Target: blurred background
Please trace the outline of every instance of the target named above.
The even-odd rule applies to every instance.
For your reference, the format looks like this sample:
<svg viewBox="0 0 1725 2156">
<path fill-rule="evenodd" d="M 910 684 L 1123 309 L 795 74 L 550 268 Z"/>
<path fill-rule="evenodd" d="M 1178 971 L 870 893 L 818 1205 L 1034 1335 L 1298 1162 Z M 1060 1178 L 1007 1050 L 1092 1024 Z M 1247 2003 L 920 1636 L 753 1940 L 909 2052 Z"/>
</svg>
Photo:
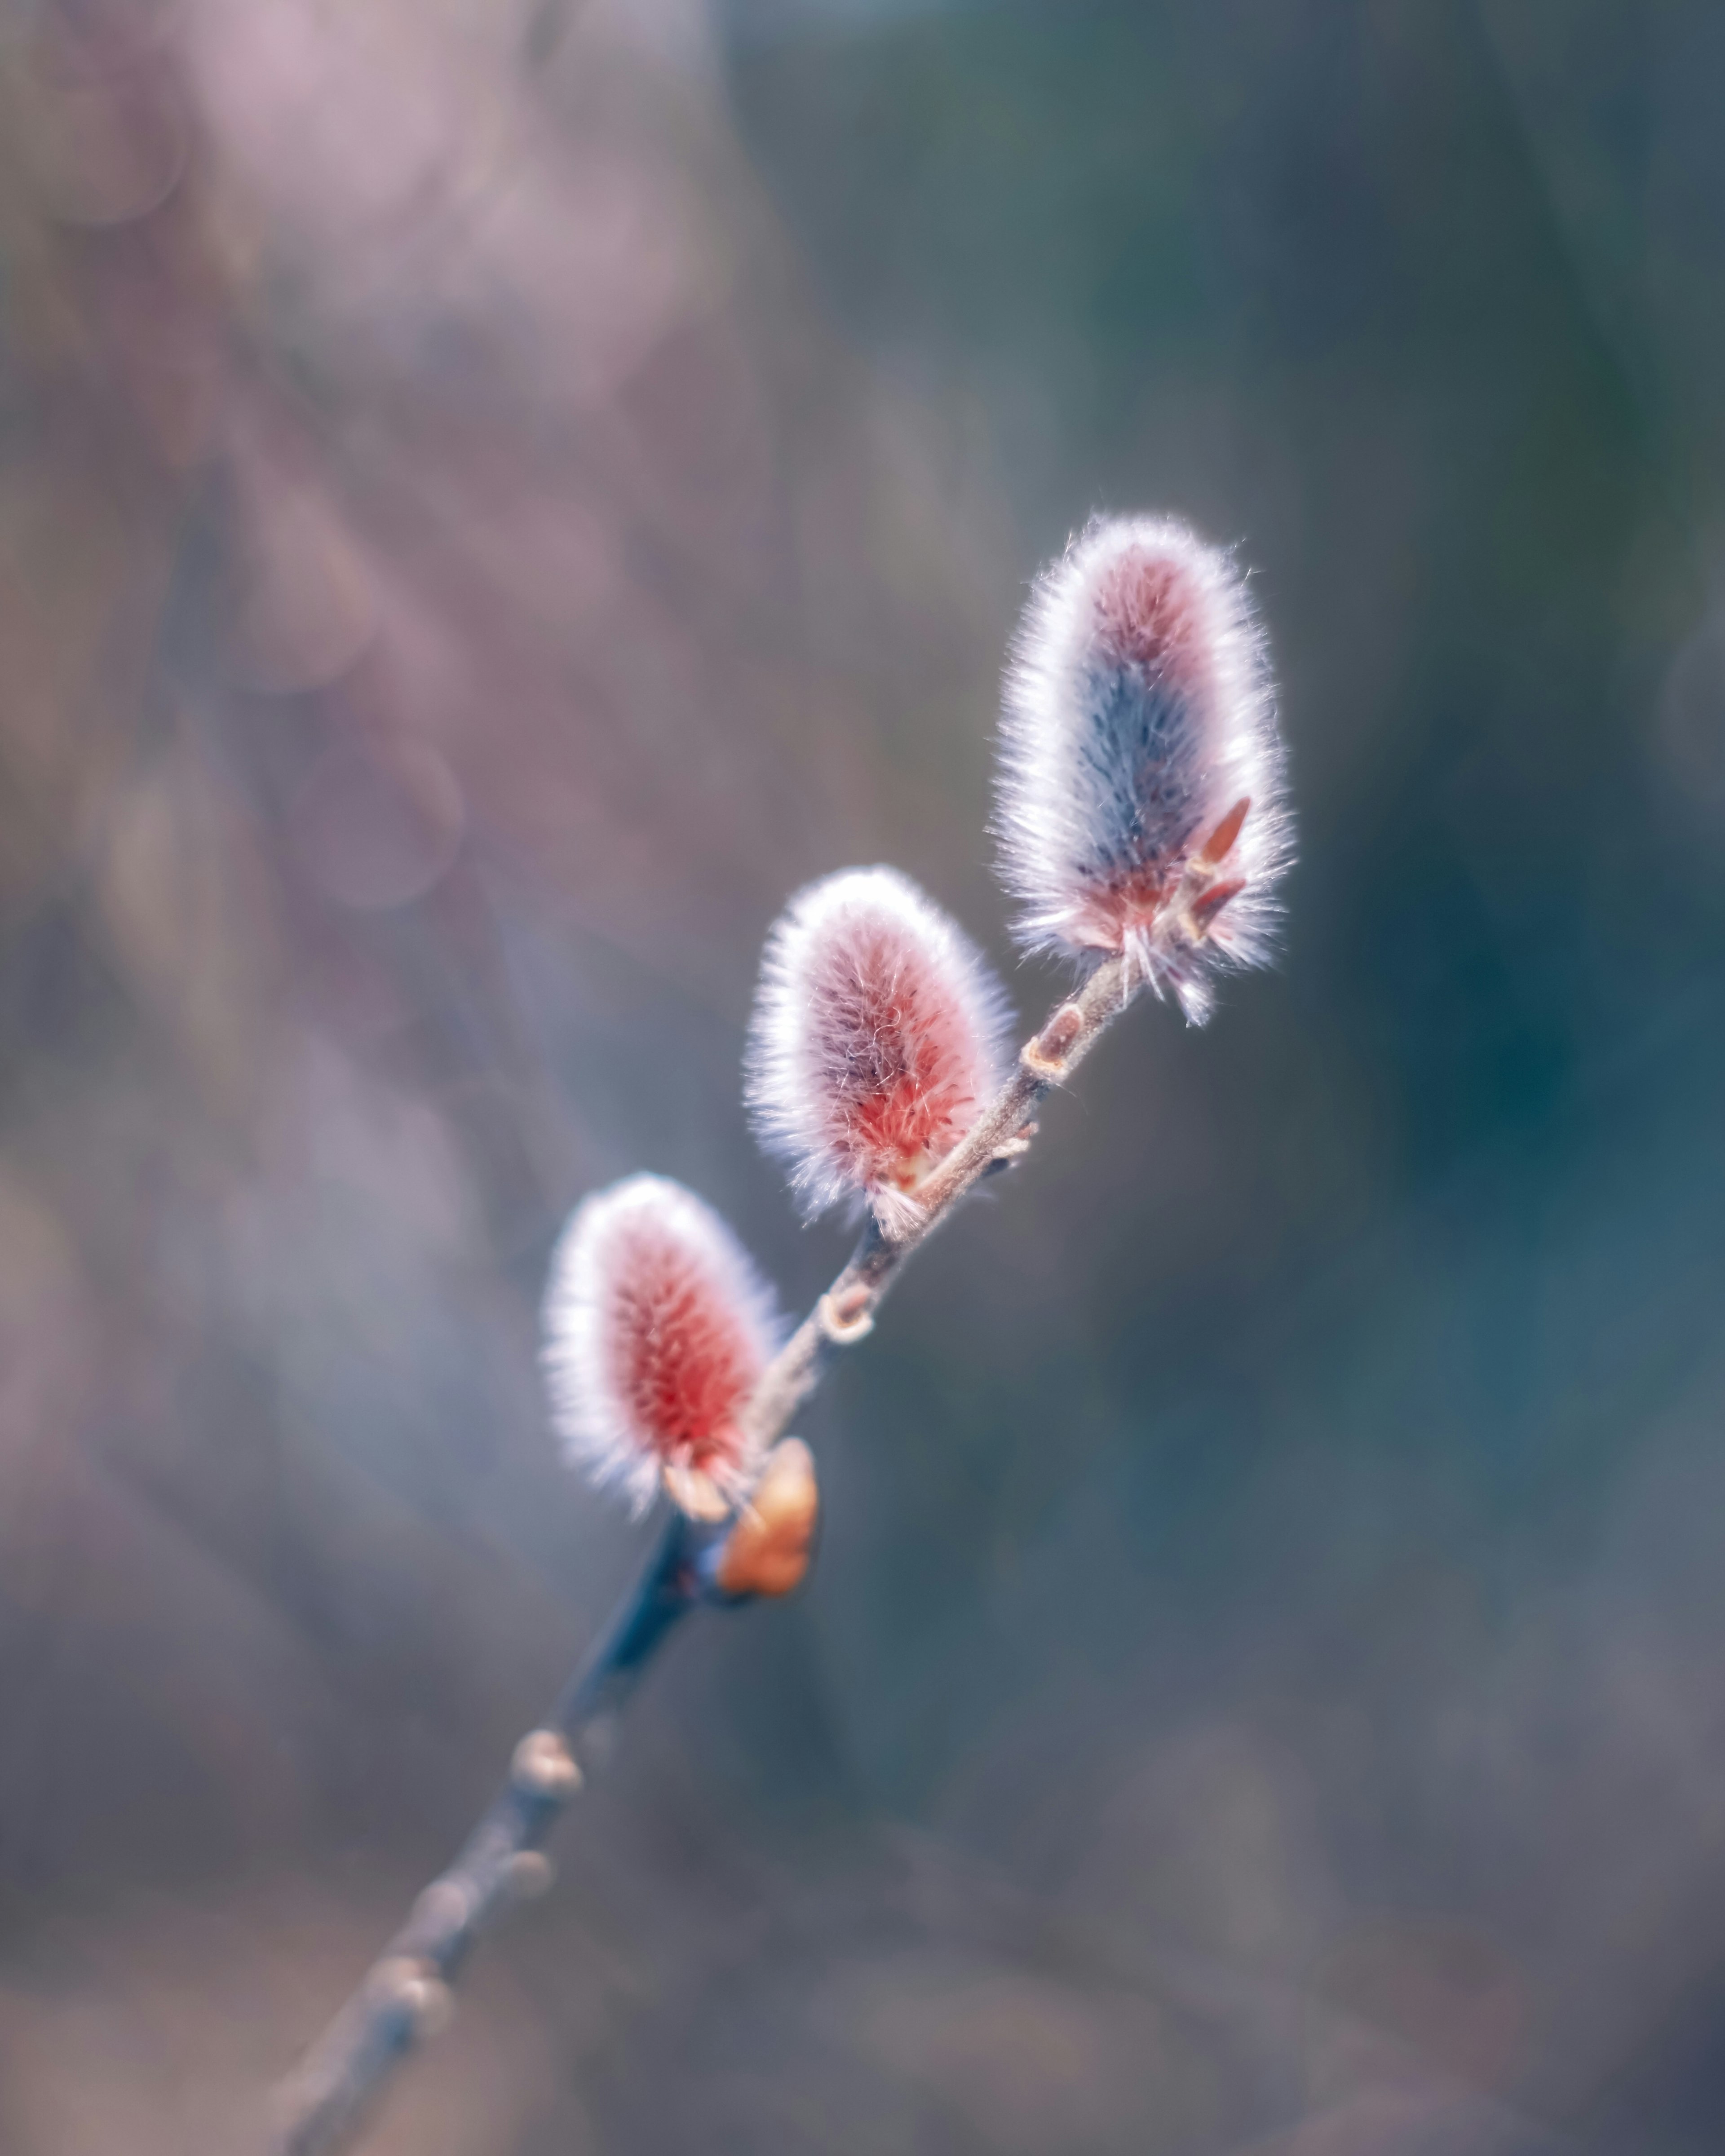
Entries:
<svg viewBox="0 0 1725 2156">
<path fill-rule="evenodd" d="M 642 1553 L 647 1534 L 561 1468 L 536 1388 L 534 1313 L 552 1235 L 582 1192 L 637 1167 L 681 1176 L 727 1213 L 798 1307 L 837 1267 L 841 1232 L 802 1229 L 744 1130 L 737 1066 L 760 939 L 793 886 L 845 863 L 896 860 L 996 952 L 1028 1023 L 1060 981 L 1011 962 L 984 829 L 999 660 L 1029 576 L 1095 506 L 1169 508 L 1244 549 L 1282 680 L 1301 841 L 1283 969 L 1235 983 L 1207 1032 L 1141 1009 L 1055 1105 L 1030 1165 L 946 1230 L 809 1416 L 828 1505 L 821 1561 L 799 1599 L 680 1639 L 561 1835 L 559 1887 L 481 1950 L 453 2029 L 405 2077 L 370 2147 L 422 2156 L 1075 2156 L 1702 2155 L 1725 2135 L 1725 13 L 1711 0 L 9 0 L 0 28 L 0 2138 L 6 2156 L 254 2148 L 264 2099 L 461 1834 Z"/>
</svg>

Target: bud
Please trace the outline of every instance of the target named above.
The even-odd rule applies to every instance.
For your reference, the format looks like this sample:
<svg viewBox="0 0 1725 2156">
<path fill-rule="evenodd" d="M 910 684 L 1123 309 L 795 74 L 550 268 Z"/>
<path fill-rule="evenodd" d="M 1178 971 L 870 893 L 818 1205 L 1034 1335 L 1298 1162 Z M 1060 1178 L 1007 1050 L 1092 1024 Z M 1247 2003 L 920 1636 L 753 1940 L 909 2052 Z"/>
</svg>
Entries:
<svg viewBox="0 0 1725 2156">
<path fill-rule="evenodd" d="M 1194 1024 L 1209 1015 L 1215 971 L 1266 962 L 1278 912 L 1274 886 L 1291 859 L 1291 832 L 1283 800 L 1283 762 L 1264 642 L 1241 577 L 1229 557 L 1173 521 L 1096 520 L 1040 579 L 1022 621 L 1005 689 L 997 824 L 1004 879 L 1025 905 L 1016 931 L 1026 946 L 1082 957 L 1122 953 L 1158 993 L 1173 992 Z"/>
<path fill-rule="evenodd" d="M 907 879 L 890 867 L 845 870 L 809 886 L 793 899 L 768 940 L 747 1058 L 748 1106 L 761 1142 L 789 1165 L 793 1187 L 809 1218 L 847 1198 L 864 1198 L 888 1232 L 901 1233 L 916 1219 L 916 1185 L 968 1133 L 1001 1080 L 1001 1044 L 1010 1017 L 999 984 L 967 936 Z"/>
<path fill-rule="evenodd" d="M 569 1456 L 601 1483 L 619 1483 L 640 1512 L 661 1481 L 681 1508 L 697 1517 L 721 1517 L 747 1493 L 755 1461 L 742 1423 L 745 1409 L 778 1343 L 780 1327 L 772 1293 L 724 1221 L 689 1191 L 670 1179 L 638 1174 L 586 1199 L 574 1212 L 554 1251 L 543 1307 L 543 1363 L 554 1424 Z"/>
<path fill-rule="evenodd" d="M 812 1455 L 802 1440 L 791 1436 L 780 1442 L 768 1455 L 747 1505 L 716 1557 L 715 1583 L 725 1595 L 777 1597 L 792 1592 L 804 1578 L 811 1560 L 819 1516 L 819 1494 Z"/>
</svg>

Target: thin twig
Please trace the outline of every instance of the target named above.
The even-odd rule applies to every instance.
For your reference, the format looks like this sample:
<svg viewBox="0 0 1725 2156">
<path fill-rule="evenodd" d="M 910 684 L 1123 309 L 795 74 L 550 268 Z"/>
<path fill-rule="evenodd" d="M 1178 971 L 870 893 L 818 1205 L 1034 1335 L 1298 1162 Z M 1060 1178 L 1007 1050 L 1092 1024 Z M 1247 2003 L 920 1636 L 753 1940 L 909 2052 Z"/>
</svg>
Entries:
<svg viewBox="0 0 1725 2156">
<path fill-rule="evenodd" d="M 685 1614 L 699 1606 L 737 1606 L 720 1584 L 725 1548 L 737 1522 L 704 1525 L 674 1514 L 639 1577 L 541 1726 L 516 1747 L 508 1781 L 487 1809 L 453 1865 L 420 1896 L 403 1927 L 277 2097 L 274 2156 L 333 2156 L 354 2144 L 396 2066 L 449 2018 L 451 1983 L 482 1927 L 512 1903 L 543 1890 L 552 1874 L 541 1847 L 580 1784 L 580 1743 L 622 1707 L 652 1656 Z M 978 1179 L 1027 1150 L 1032 1112 L 1045 1093 L 1069 1075 L 1140 984 L 1129 960 L 1106 959 L 1021 1050 L 1012 1074 L 966 1139 L 932 1171 L 916 1193 L 916 1214 L 903 1232 L 890 1236 L 871 1224 L 845 1268 L 766 1371 L 748 1409 L 749 1434 L 764 1454 L 785 1432 L 837 1349 L 863 1339 L 901 1265 Z"/>
</svg>

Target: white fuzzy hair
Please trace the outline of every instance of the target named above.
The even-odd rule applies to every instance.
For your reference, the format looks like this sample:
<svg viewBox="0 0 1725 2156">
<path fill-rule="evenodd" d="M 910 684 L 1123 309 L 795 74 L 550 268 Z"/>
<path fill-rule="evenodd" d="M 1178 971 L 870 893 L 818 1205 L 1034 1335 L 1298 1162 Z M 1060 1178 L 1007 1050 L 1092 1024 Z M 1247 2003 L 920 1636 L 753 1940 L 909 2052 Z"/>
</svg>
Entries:
<svg viewBox="0 0 1725 2156">
<path fill-rule="evenodd" d="M 698 1197 L 673 1179 L 639 1173 L 588 1197 L 572 1211 L 553 1250 L 542 1309 L 542 1363 L 552 1423 L 567 1459 L 601 1486 L 621 1486 L 638 1515 L 649 1503 L 660 1482 L 661 1457 L 617 1387 L 612 1366 L 608 1298 L 635 1230 L 646 1227 L 680 1245 L 710 1291 L 714 1306 L 734 1323 L 753 1349 L 762 1370 L 778 1348 L 784 1329 L 773 1292 L 726 1223 Z"/>
<path fill-rule="evenodd" d="M 1209 1009 L 1209 972 L 1266 962 L 1281 911 L 1274 886 L 1291 858 L 1291 831 L 1266 642 L 1241 574 L 1230 557 L 1173 519 L 1095 519 L 1037 578 L 1015 639 L 1004 684 L 995 823 L 1004 881 L 1024 906 L 1014 931 L 1024 946 L 1093 960 L 1106 947 L 1085 932 L 1086 902 L 1113 877 L 1157 860 L 1181 860 L 1242 798 L 1251 804 L 1226 870 L 1245 885 L 1196 945 L 1170 939 L 1172 927 L 1123 939 L 1157 991 L 1172 989 L 1197 1023 Z M 1111 572 L 1132 552 L 1178 569 L 1207 668 L 1196 690 L 1106 653 L 1098 639 L 1098 600 Z"/>
<path fill-rule="evenodd" d="M 942 1002 L 941 1023 L 952 1029 L 948 1048 L 966 1056 L 978 1114 L 1000 1083 L 1011 1011 L 994 972 L 963 930 L 900 870 L 881 865 L 838 871 L 803 888 L 791 898 L 766 942 L 746 1057 L 746 1099 L 757 1133 L 765 1150 L 786 1163 L 793 1194 L 807 1219 L 844 1202 L 855 1213 L 865 1198 L 888 1229 L 904 1226 L 916 1214 L 913 1197 L 859 1180 L 854 1163 L 834 1141 L 834 1125 L 866 1044 L 823 1035 L 816 987 L 824 969 L 843 973 L 860 933 L 883 929 L 901 942 L 907 963 L 920 966 Z"/>
</svg>

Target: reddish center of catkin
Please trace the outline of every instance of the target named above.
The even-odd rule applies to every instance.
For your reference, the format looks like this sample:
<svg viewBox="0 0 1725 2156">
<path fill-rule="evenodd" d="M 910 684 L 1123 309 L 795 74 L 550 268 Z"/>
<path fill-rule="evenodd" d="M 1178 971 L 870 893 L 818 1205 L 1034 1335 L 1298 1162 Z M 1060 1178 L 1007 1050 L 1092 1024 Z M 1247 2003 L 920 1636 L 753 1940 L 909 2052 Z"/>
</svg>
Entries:
<svg viewBox="0 0 1725 2156">
<path fill-rule="evenodd" d="M 962 1137 L 976 1114 L 979 1045 L 951 983 L 901 933 L 886 926 L 865 932 L 847 946 L 845 966 L 816 990 L 813 1036 L 826 1064 L 832 1142 L 864 1184 L 907 1188 Z"/>
<path fill-rule="evenodd" d="M 1104 654 L 1120 664 L 1134 664 L 1189 695 L 1205 687 L 1210 669 L 1203 594 L 1186 564 L 1165 557 L 1128 550 L 1104 572 L 1095 595 L 1096 637 Z"/>
<path fill-rule="evenodd" d="M 743 1455 L 738 1419 L 761 1373 L 757 1345 L 703 1266 L 676 1240 L 641 1229 L 616 1269 L 608 1327 L 612 1380 L 637 1440 L 665 1462 L 707 1473 L 737 1468 Z"/>
<path fill-rule="evenodd" d="M 1120 951 L 1131 932 L 1147 929 L 1153 923 L 1179 880 L 1178 865 L 1171 872 L 1148 866 L 1120 875 L 1108 884 L 1087 890 L 1073 910 L 1072 939 L 1082 946 L 1104 951 Z"/>
</svg>

